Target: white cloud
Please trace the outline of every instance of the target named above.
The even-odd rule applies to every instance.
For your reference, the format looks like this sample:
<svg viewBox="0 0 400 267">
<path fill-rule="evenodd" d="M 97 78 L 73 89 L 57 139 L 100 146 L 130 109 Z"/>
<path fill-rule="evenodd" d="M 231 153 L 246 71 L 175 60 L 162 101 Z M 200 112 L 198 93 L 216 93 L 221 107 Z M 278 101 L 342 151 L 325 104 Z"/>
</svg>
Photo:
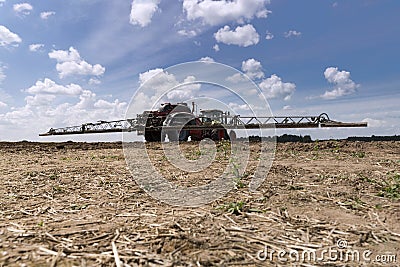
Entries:
<svg viewBox="0 0 400 267">
<path fill-rule="evenodd" d="M 283 110 L 292 110 L 293 108 L 289 105 L 285 105 L 283 108 Z"/>
<path fill-rule="evenodd" d="M 111 102 L 101 99 L 100 99 L 94 103 L 94 107 L 100 109 L 113 109 L 118 108 L 116 109 L 123 108 L 126 104 L 125 102 L 121 102 L 117 99 L 113 101 L 115 102 Z"/>
<path fill-rule="evenodd" d="M 159 68 L 150 70 L 147 71 L 139 74 L 139 80 L 140 86 L 143 86 L 147 81 L 152 82 L 149 80 L 155 76 L 159 74 L 161 74 L 160 75 L 162 79 L 155 79 L 152 81 L 154 86 L 158 87 L 160 83 L 161 84 L 162 84 L 166 82 L 174 81 L 176 79 L 172 76 L 174 75 L 170 76 L 166 73 L 165 73 L 163 69 Z"/>
<path fill-rule="evenodd" d="M 243 81 L 247 81 L 248 80 L 245 76 L 240 73 L 237 73 L 233 75 L 226 78 L 226 81 L 233 83 L 238 83 Z"/>
<path fill-rule="evenodd" d="M 144 27 L 151 23 L 152 18 L 155 12 L 159 9 L 158 6 L 161 0 L 133 0 L 131 5 L 130 22 L 131 24 L 135 25 L 139 25 L 142 27 Z"/>
<path fill-rule="evenodd" d="M 339 71 L 337 67 L 329 67 L 324 71 L 324 75 L 328 82 L 336 86 L 335 87 L 334 89 L 330 91 L 326 91 L 322 96 L 321 94 L 321 98 L 326 99 L 336 99 L 336 98 L 355 93 L 357 89 L 360 85 L 351 80 L 350 73 L 351 72 L 345 71 Z"/>
<path fill-rule="evenodd" d="M 112 101 L 108 101 L 98 97 L 94 93 L 89 90 L 85 90 L 78 85 L 71 84 L 66 86 L 60 85 L 46 78 L 44 82 L 39 81 L 33 86 L 23 91 L 32 95 L 25 97 L 25 105 L 21 107 L 12 107 L 10 112 L 0 114 L 0 124 L 7 128 L 11 126 L 18 127 L 18 131 L 25 130 L 28 132 L 35 132 L 35 135 L 41 131 L 46 130 L 51 127 L 64 126 L 81 124 L 87 122 L 94 122 L 98 120 L 113 120 L 122 118 L 127 104 L 116 99 Z M 64 102 L 67 94 L 69 102 Z"/>
<path fill-rule="evenodd" d="M 383 120 L 379 120 L 370 118 L 366 118 L 362 120 L 362 122 L 366 122 L 368 123 L 368 127 L 377 128 L 378 128 L 382 127 L 387 126 L 387 122 Z"/>
<path fill-rule="evenodd" d="M 199 59 L 199 61 L 208 62 L 214 62 L 216 61 L 212 58 L 207 56 L 208 57 L 203 57 Z"/>
<path fill-rule="evenodd" d="M 286 101 L 290 99 L 293 93 L 295 92 L 296 86 L 294 83 L 286 83 L 282 82 L 282 79 L 275 74 L 268 78 L 262 81 L 259 85 L 260 88 L 263 92 L 266 98 L 272 99 L 273 98 L 282 98 Z"/>
<path fill-rule="evenodd" d="M 14 4 L 13 6 L 13 10 L 19 15 L 29 15 L 30 13 L 33 9 L 32 5 L 31 5 L 28 3 L 20 3 L 18 4 Z"/>
<path fill-rule="evenodd" d="M 216 41 L 230 45 L 236 45 L 240 46 L 245 47 L 257 44 L 259 41 L 259 36 L 253 25 L 249 24 L 242 26 L 238 26 L 233 32 L 228 25 L 218 30 L 214 35 Z"/>
<path fill-rule="evenodd" d="M 2 5 L 7 1 L 5 0 L 0 0 L 0 7 L 4 6 Z"/>
<path fill-rule="evenodd" d="M 177 102 L 180 101 L 184 101 L 189 99 L 193 97 L 197 91 L 201 88 L 201 84 L 199 83 L 195 83 L 196 79 L 194 76 L 188 76 L 184 79 L 183 84 L 188 84 L 186 85 L 182 85 L 175 88 L 167 93 L 167 98 L 168 100 L 172 100 Z"/>
<path fill-rule="evenodd" d="M 262 69 L 262 66 L 260 62 L 252 58 L 242 62 L 242 65 L 241 70 L 248 76 L 246 77 L 242 73 L 237 73 L 233 75 L 226 78 L 225 80 L 232 83 L 238 83 L 248 81 L 249 78 L 253 80 L 256 79 L 260 79 L 264 78 L 265 75 Z M 252 90 L 253 91 L 247 92 L 251 94 L 257 92 Z"/>
<path fill-rule="evenodd" d="M 35 85 L 27 89 L 26 92 L 32 94 L 43 94 L 64 95 L 77 95 L 81 94 L 83 90 L 80 85 L 72 84 L 65 86 L 64 86 L 57 84 L 53 81 L 45 77 L 44 81 L 42 81 L 38 80 Z"/>
<path fill-rule="evenodd" d="M 0 83 L 1 85 L 4 80 L 5 80 L 6 76 L 4 73 L 4 70 L 5 68 L 1 63 L 0 61 Z"/>
<path fill-rule="evenodd" d="M 265 39 L 268 40 L 272 40 L 274 37 L 274 35 L 268 31 L 267 30 Z"/>
<path fill-rule="evenodd" d="M 6 108 L 8 105 L 5 103 L 0 101 L 0 108 Z"/>
<path fill-rule="evenodd" d="M 58 63 L 57 62 L 56 68 L 59 73 L 60 78 L 64 78 L 68 76 L 77 75 L 87 75 L 100 76 L 104 74 L 105 68 L 99 64 L 92 65 L 83 60 L 80 56 L 77 50 L 72 47 L 70 47 L 68 51 L 59 50 L 55 50 L 49 53 L 49 58 L 56 59 Z"/>
<path fill-rule="evenodd" d="M 71 48 L 70 46 L 69 51 L 59 50 L 53 50 L 53 51 L 49 53 L 49 57 L 58 61 L 56 62 L 61 62 L 76 61 L 80 61 L 81 59 L 81 58 L 78 51 L 72 47 Z"/>
<path fill-rule="evenodd" d="M 260 79 L 264 78 L 264 73 L 262 70 L 262 66 L 260 62 L 252 58 L 242 62 L 242 71 L 251 79 Z"/>
<path fill-rule="evenodd" d="M 40 15 L 41 19 L 46 20 L 51 16 L 52 16 L 56 14 L 54 11 L 48 11 L 46 12 L 41 12 Z"/>
<path fill-rule="evenodd" d="M 302 33 L 295 30 L 289 30 L 289 31 L 284 33 L 284 37 L 287 38 L 294 37 L 298 37 L 302 35 Z"/>
<path fill-rule="evenodd" d="M 17 47 L 22 41 L 20 37 L 16 34 L 10 31 L 9 29 L 2 25 L 0 25 L 0 46 L 6 47 L 9 46 L 15 46 Z"/>
<path fill-rule="evenodd" d="M 91 85 L 96 85 L 101 84 L 101 81 L 100 80 L 95 78 L 91 78 L 88 83 Z"/>
<path fill-rule="evenodd" d="M 247 104 L 242 104 L 242 105 L 235 103 L 231 102 L 228 104 L 229 108 L 230 108 L 236 113 L 240 113 L 240 111 L 249 111 L 250 109 L 249 105 Z"/>
<path fill-rule="evenodd" d="M 201 87 L 201 83 L 195 83 L 196 79 L 194 76 L 188 76 L 182 81 L 180 81 L 173 75 L 162 69 L 158 68 L 139 74 L 139 81 L 141 88 L 141 94 L 136 96 L 135 99 L 138 103 L 136 104 L 144 109 L 151 107 L 154 104 L 161 99 L 165 101 L 176 102 L 183 101 L 195 96 L 197 92 Z"/>
<path fill-rule="evenodd" d="M 52 102 L 56 97 L 55 95 L 45 94 L 47 95 L 39 94 L 37 95 L 31 96 L 27 96 L 25 99 L 27 106 L 49 106 L 53 103 Z"/>
<path fill-rule="evenodd" d="M 216 43 L 213 47 L 213 48 L 216 52 L 220 51 L 219 45 L 217 44 Z"/>
<path fill-rule="evenodd" d="M 177 33 L 182 36 L 191 37 L 195 37 L 197 34 L 197 32 L 193 30 L 186 30 L 182 29 L 184 30 L 179 30 Z"/>
<path fill-rule="evenodd" d="M 256 17 L 259 18 L 266 18 L 270 12 L 264 7 L 271 2 L 268 0 L 221 0 L 217 1 L 211 0 L 183 0 L 183 8 L 186 13 L 187 20 L 199 20 L 208 25 L 218 25 L 234 21 L 241 23 L 248 21 Z"/>
<path fill-rule="evenodd" d="M 79 97 L 80 101 L 75 105 L 76 108 L 85 110 L 90 108 L 93 107 L 96 102 L 96 94 L 89 90 L 83 90 L 80 96 Z"/>
<path fill-rule="evenodd" d="M 29 50 L 32 52 L 36 52 L 41 50 L 44 46 L 44 44 L 33 44 L 29 45 Z"/>
</svg>

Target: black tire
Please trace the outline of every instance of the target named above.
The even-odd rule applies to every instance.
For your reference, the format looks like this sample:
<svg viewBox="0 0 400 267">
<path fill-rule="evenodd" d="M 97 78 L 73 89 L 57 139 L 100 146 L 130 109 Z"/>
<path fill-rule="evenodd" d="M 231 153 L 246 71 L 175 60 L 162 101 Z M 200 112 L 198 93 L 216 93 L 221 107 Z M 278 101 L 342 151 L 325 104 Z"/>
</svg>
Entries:
<svg viewBox="0 0 400 267">
<path fill-rule="evenodd" d="M 229 133 L 229 137 L 230 141 L 236 141 L 237 137 L 236 132 L 233 130 L 232 129 Z"/>
<path fill-rule="evenodd" d="M 218 131 L 220 130 L 216 129 L 213 129 L 211 132 L 211 139 L 214 141 L 219 141 L 219 136 Z"/>
<path fill-rule="evenodd" d="M 220 129 L 213 129 L 211 133 L 211 139 L 214 141 L 221 141 L 222 139 L 222 137 L 221 139 L 219 134 L 221 130 L 222 131 L 223 131 L 224 135 L 223 139 L 229 142 L 230 138 L 228 134 L 226 129 L 222 130 Z"/>
<path fill-rule="evenodd" d="M 153 136 L 151 131 L 145 131 L 144 135 L 146 143 L 147 142 L 153 142 L 154 140 L 153 141 Z"/>
<path fill-rule="evenodd" d="M 228 130 L 224 129 L 224 140 L 226 141 L 230 141 L 230 136 L 227 131 Z"/>
<path fill-rule="evenodd" d="M 146 142 L 160 142 L 162 138 L 161 137 L 161 131 L 145 131 L 145 134 L 144 134 Z"/>
<path fill-rule="evenodd" d="M 177 131 L 173 130 L 169 130 L 171 131 L 168 131 L 168 138 L 170 142 L 174 142 L 179 141 L 179 137 Z"/>
<path fill-rule="evenodd" d="M 155 142 L 161 142 L 161 131 L 154 131 L 152 133 L 154 143 Z"/>
<path fill-rule="evenodd" d="M 188 141 L 189 135 L 189 131 L 187 130 L 181 130 L 179 134 L 179 141 L 184 141 L 184 142 Z"/>
</svg>

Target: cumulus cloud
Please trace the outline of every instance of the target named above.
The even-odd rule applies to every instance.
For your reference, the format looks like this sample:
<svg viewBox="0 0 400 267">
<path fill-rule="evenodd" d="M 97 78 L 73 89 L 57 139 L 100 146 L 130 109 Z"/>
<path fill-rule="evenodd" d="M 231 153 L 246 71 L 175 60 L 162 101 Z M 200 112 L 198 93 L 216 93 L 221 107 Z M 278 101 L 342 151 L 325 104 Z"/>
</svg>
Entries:
<svg viewBox="0 0 400 267">
<path fill-rule="evenodd" d="M 68 51 L 60 50 L 53 50 L 53 51 L 49 53 L 49 57 L 57 60 L 57 62 L 79 61 L 82 60 L 78 51 L 72 47 L 70 47 Z"/>
<path fill-rule="evenodd" d="M 38 80 L 35 85 L 27 89 L 26 92 L 32 94 L 43 94 L 64 95 L 77 95 L 81 94 L 83 90 L 82 90 L 81 86 L 75 84 L 71 84 L 66 86 L 60 85 L 51 80 L 51 79 L 46 78 L 42 81 Z"/>
<path fill-rule="evenodd" d="M 159 9 L 158 6 L 161 0 L 133 0 L 131 5 L 130 22 L 131 24 L 135 25 L 139 25 L 142 27 L 144 27 L 151 23 L 152 18 L 155 12 Z"/>
<path fill-rule="evenodd" d="M 22 40 L 17 34 L 12 32 L 6 27 L 2 25 L 0 25 L 0 46 L 4 47 L 13 46 L 17 47 L 22 41 Z"/>
<path fill-rule="evenodd" d="M 46 20 L 51 16 L 52 16 L 56 14 L 54 11 L 48 11 L 46 12 L 41 12 L 40 15 L 41 19 Z"/>
<path fill-rule="evenodd" d="M 91 85 L 96 85 L 101 84 L 101 81 L 100 80 L 95 78 L 91 78 L 88 83 Z"/>
<path fill-rule="evenodd" d="M 383 120 L 374 119 L 370 118 L 366 118 L 362 120 L 362 122 L 366 122 L 368 123 L 368 127 L 377 128 L 378 128 L 382 127 L 387 126 L 387 122 Z"/>
<path fill-rule="evenodd" d="M 256 17 L 259 18 L 266 18 L 269 12 L 265 6 L 271 2 L 268 0 L 221 0 L 217 1 L 211 0 L 183 0 L 183 9 L 186 13 L 187 20 L 200 20 L 202 23 L 214 26 L 234 21 L 241 23 L 248 21 Z"/>
<path fill-rule="evenodd" d="M 142 86 L 147 82 L 156 87 L 158 87 L 163 84 L 165 83 L 169 83 L 175 81 L 175 77 L 172 75 L 167 74 L 169 73 L 164 72 L 164 70 L 160 68 L 156 68 L 156 69 L 149 70 L 145 72 L 139 74 L 139 80 L 140 86 Z M 151 79 L 154 77 L 159 74 L 160 74 L 158 78 L 156 79 Z"/>
<path fill-rule="evenodd" d="M 220 49 L 218 44 L 216 44 L 213 46 L 213 50 L 217 52 L 221 50 Z"/>
<path fill-rule="evenodd" d="M 324 75 L 328 82 L 334 85 L 334 89 L 330 91 L 326 91 L 320 98 L 327 99 L 336 99 L 336 98 L 355 93 L 357 89 L 360 85 L 355 83 L 351 78 L 350 72 L 346 71 L 341 71 L 336 67 L 329 67 L 324 71 Z"/>
<path fill-rule="evenodd" d="M 49 106 L 53 103 L 51 102 L 57 97 L 54 95 L 47 95 L 40 94 L 32 96 L 27 96 L 25 99 L 27 106 L 31 106 L 29 107 L 36 106 Z"/>
<path fill-rule="evenodd" d="M 264 78 L 264 72 L 263 72 L 261 63 L 253 58 L 247 60 L 242 62 L 242 70 L 249 78 L 254 79 L 260 79 Z"/>
<path fill-rule="evenodd" d="M 242 62 L 242 66 L 241 69 L 248 77 L 249 78 L 246 77 L 240 73 L 237 73 L 233 75 L 226 78 L 226 82 L 227 81 L 234 83 L 238 83 L 244 81 L 248 81 L 248 78 L 258 80 L 264 78 L 265 75 L 262 69 L 262 67 L 261 63 L 253 58 L 247 60 Z"/>
<path fill-rule="evenodd" d="M 274 37 L 274 35 L 268 31 L 267 30 L 265 39 L 268 40 L 272 40 Z"/>
<path fill-rule="evenodd" d="M 0 101 L 0 108 L 6 108 L 8 105 L 5 103 Z"/>
<path fill-rule="evenodd" d="M 60 78 L 64 78 L 68 76 L 77 75 L 85 75 L 100 76 L 104 74 L 105 68 L 99 64 L 92 65 L 83 60 L 80 56 L 78 51 L 71 46 L 68 51 L 58 50 L 54 50 L 48 54 L 50 59 L 56 59 L 58 63 L 57 62 L 56 68 L 59 73 Z"/>
<path fill-rule="evenodd" d="M 194 76 L 188 76 L 182 80 L 178 80 L 175 76 L 160 68 L 156 68 L 158 69 L 153 69 L 140 74 L 139 75 L 139 81 L 142 91 L 141 95 L 137 95 L 136 101 L 138 101 L 137 105 L 142 107 L 145 109 L 150 107 L 159 100 L 160 96 L 163 102 L 164 101 L 176 102 L 183 101 L 195 96 L 201 87 L 201 83 L 195 83 L 196 79 Z"/>
<path fill-rule="evenodd" d="M 238 83 L 243 81 L 247 81 L 247 78 L 243 75 L 241 73 L 237 73 L 233 75 L 226 78 L 225 80 L 232 83 Z"/>
<path fill-rule="evenodd" d="M 214 62 L 216 61 L 212 58 L 207 56 L 208 57 L 203 57 L 199 59 L 199 61 L 208 62 Z"/>
<path fill-rule="evenodd" d="M 7 1 L 5 0 L 0 0 L 0 7 L 4 6 L 2 5 Z"/>
<path fill-rule="evenodd" d="M 242 47 L 246 47 L 257 44 L 259 41 L 259 35 L 251 23 L 243 26 L 239 26 L 234 30 L 232 31 L 229 26 L 225 26 L 217 31 L 214 35 L 216 41 L 230 45 L 237 45 Z"/>
<path fill-rule="evenodd" d="M 13 6 L 13 10 L 19 15 L 29 15 L 30 13 L 33 9 L 32 5 L 31 5 L 28 3 L 20 3 L 18 4 L 14 4 Z"/>
<path fill-rule="evenodd" d="M 183 85 L 179 86 L 167 93 L 167 96 L 168 100 L 179 101 L 184 101 L 189 99 L 192 98 L 201 87 L 201 83 L 195 83 L 197 79 L 193 76 L 187 76 L 182 83 L 186 85 Z"/>
<path fill-rule="evenodd" d="M 259 85 L 260 88 L 263 92 L 266 98 L 272 99 L 273 98 L 282 98 L 286 101 L 290 99 L 293 93 L 295 92 L 296 86 L 294 83 L 284 83 L 280 77 L 278 77 L 275 73 L 268 78 L 262 81 Z"/>
<path fill-rule="evenodd" d="M 29 50 L 32 52 L 36 52 L 41 50 L 44 46 L 44 44 L 33 44 L 29 45 Z"/>
<path fill-rule="evenodd" d="M 103 109 L 112 109 L 122 107 L 124 107 L 126 103 L 125 102 L 121 102 L 117 99 L 113 101 L 115 102 L 110 102 L 102 99 L 98 99 L 94 104 L 95 109 L 96 108 Z"/>
<path fill-rule="evenodd" d="M 236 113 L 240 113 L 240 111 L 249 111 L 250 109 L 249 105 L 247 104 L 243 104 L 241 105 L 237 103 L 231 102 L 228 104 L 229 108 L 230 108 Z"/>
<path fill-rule="evenodd" d="M 284 36 L 285 38 L 298 37 L 302 35 L 302 33 L 295 30 L 290 30 L 286 32 L 285 31 Z"/>
<path fill-rule="evenodd" d="M 87 122 L 94 122 L 98 120 L 109 120 L 118 119 L 122 117 L 125 111 L 127 103 L 122 102 L 117 99 L 110 101 L 97 97 L 92 91 L 84 89 L 77 85 L 69 85 L 65 86 L 56 84 L 52 81 L 48 80 L 43 82 L 39 81 L 35 85 L 23 91 L 30 94 L 25 99 L 25 105 L 21 107 L 14 107 L 8 112 L 0 114 L 0 124 L 7 125 L 17 125 L 21 129 L 29 129 L 31 133 L 33 128 L 35 132 L 44 131 L 51 127 L 74 125 L 81 124 Z M 69 102 L 65 102 L 65 95 L 69 95 Z"/>
</svg>

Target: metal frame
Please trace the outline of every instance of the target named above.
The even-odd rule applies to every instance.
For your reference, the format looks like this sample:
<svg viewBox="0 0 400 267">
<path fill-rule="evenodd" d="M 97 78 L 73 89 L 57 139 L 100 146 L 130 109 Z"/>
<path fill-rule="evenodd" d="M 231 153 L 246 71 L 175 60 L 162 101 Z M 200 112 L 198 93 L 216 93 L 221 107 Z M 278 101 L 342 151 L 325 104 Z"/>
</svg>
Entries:
<svg viewBox="0 0 400 267">
<path fill-rule="evenodd" d="M 248 129 L 271 128 L 311 128 L 344 127 L 367 127 L 367 123 L 365 122 L 348 123 L 335 121 L 331 120 L 326 113 L 323 113 L 318 116 L 280 116 L 258 117 L 253 116 L 247 117 L 224 115 L 222 120 L 229 123 L 224 124 L 208 124 L 196 126 L 197 125 L 174 126 L 145 127 L 143 120 L 133 119 L 110 121 L 100 121 L 96 123 L 88 123 L 77 126 L 51 129 L 46 133 L 39 135 L 42 136 L 78 134 L 101 133 L 130 132 L 135 131 L 142 135 L 144 131 L 157 131 L 173 129 L 197 129 L 201 130 L 212 129 Z"/>
</svg>

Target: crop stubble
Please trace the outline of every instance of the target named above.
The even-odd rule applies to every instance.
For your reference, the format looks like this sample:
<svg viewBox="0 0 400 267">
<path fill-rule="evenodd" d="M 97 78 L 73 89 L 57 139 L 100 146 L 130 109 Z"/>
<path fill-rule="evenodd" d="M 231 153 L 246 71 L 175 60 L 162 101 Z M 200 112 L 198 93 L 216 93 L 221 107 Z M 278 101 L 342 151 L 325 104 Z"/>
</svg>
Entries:
<svg viewBox="0 0 400 267">
<path fill-rule="evenodd" d="M 400 211 L 398 186 L 400 169 L 400 142 L 372 142 L 323 141 L 311 143 L 286 143 L 277 145 L 276 157 L 267 178 L 257 192 L 252 193 L 246 188 L 258 159 L 256 153 L 252 153 L 248 170 L 236 181 L 237 187 L 224 197 L 200 208 L 182 208 L 169 206 L 153 199 L 138 187 L 127 168 L 120 143 L 0 143 L 1 204 L 0 209 L 0 266 L 76 266 L 199 265 L 203 266 L 222 265 L 266 265 L 285 264 L 275 258 L 273 262 L 262 262 L 257 259 L 257 252 L 265 247 L 290 250 L 323 249 L 334 247 L 338 239 L 346 240 L 350 248 L 362 250 L 369 249 L 375 253 L 398 253 L 400 240 Z M 208 182 L 229 163 L 223 148 L 219 150 L 216 162 L 202 174 L 190 174 L 174 169 L 163 156 L 160 144 L 151 144 L 147 146 L 151 159 L 170 181 L 187 186 L 203 184 Z M 198 155 L 196 143 L 183 144 L 187 157 L 193 159 Z M 257 151 L 259 144 L 251 143 L 252 152 Z M 345 263 L 356 267 L 359 263 Z M 143 149 L 143 144 L 137 144 L 138 149 Z M 311 265 L 324 264 L 311 261 Z"/>
</svg>

